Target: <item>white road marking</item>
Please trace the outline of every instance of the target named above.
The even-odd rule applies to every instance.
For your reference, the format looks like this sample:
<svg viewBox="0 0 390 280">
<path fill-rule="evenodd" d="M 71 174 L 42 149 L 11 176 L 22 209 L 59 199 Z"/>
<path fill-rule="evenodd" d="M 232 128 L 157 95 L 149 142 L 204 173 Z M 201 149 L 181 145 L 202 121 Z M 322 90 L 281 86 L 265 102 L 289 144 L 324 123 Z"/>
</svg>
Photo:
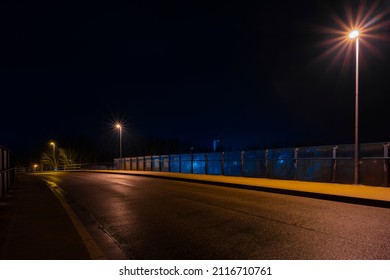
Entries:
<svg viewBox="0 0 390 280">
<path fill-rule="evenodd" d="M 58 187 L 56 183 L 51 181 L 45 180 L 51 190 L 59 200 L 81 238 L 92 260 L 103 260 L 107 259 L 102 251 L 95 241 L 83 225 L 65 199 L 65 195 L 61 188 Z"/>
</svg>

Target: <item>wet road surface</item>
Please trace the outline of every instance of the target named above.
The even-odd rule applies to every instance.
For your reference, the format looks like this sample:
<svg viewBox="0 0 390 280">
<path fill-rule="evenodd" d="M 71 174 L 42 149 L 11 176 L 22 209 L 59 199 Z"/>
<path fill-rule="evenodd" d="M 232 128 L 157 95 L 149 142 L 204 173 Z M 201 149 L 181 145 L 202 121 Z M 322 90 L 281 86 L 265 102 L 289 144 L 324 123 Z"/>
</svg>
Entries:
<svg viewBox="0 0 390 280">
<path fill-rule="evenodd" d="M 55 183 L 67 193 L 80 215 L 80 219 L 91 227 L 91 222 L 85 217 L 91 217 L 109 235 L 118 243 L 126 258 L 131 259 L 390 259 L 390 209 L 358 205 L 248 190 L 170 180 L 125 175 L 94 173 L 71 173 L 59 172 L 39 176 Z"/>
</svg>

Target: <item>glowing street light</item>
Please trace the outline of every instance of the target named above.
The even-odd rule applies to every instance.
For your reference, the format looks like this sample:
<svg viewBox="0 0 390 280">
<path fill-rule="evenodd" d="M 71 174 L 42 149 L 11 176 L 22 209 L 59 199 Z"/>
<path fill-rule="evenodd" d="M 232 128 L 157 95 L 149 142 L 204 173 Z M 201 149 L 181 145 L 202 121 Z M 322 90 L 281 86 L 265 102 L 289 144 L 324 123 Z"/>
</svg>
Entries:
<svg viewBox="0 0 390 280">
<path fill-rule="evenodd" d="M 358 30 L 354 30 L 349 33 L 349 38 L 353 39 L 358 37 L 360 33 Z"/>
<path fill-rule="evenodd" d="M 119 135 L 120 135 L 119 140 L 119 144 L 120 156 L 119 154 L 120 160 L 120 167 L 122 170 L 122 125 L 118 123 L 116 125 L 117 130 L 118 128 L 119 130 Z"/>
<path fill-rule="evenodd" d="M 358 96 L 359 98 L 358 84 L 359 86 L 358 79 L 358 74 L 359 66 L 358 68 L 359 48 L 359 34 L 360 34 L 359 30 L 355 29 L 349 33 L 349 38 L 352 39 L 356 40 L 356 63 L 355 68 L 356 66 L 355 88 L 355 137 L 354 158 L 354 184 L 357 185 L 359 180 L 358 181 L 359 175 L 358 177 L 359 172 L 358 163 L 359 154 L 358 141 L 358 133 L 359 125 L 358 121 L 359 117 Z"/>
<path fill-rule="evenodd" d="M 55 142 L 50 142 L 50 145 L 54 146 L 53 147 L 53 160 L 54 170 L 57 170 L 56 163 L 55 150 L 55 146 L 56 146 Z"/>
<path fill-rule="evenodd" d="M 359 43 L 373 53 L 380 55 L 381 51 L 372 44 L 372 40 L 381 40 L 388 41 L 389 37 L 383 30 L 388 26 L 389 20 L 384 20 L 390 10 L 381 8 L 379 1 L 376 1 L 369 5 L 366 0 L 361 2 L 356 11 L 356 15 L 354 15 L 354 10 L 350 4 L 346 2 L 346 21 L 336 14 L 331 15 L 338 27 L 339 28 L 320 27 L 321 31 L 333 36 L 322 42 L 322 46 L 332 46 L 320 56 L 320 59 L 327 57 L 333 53 L 335 54 L 331 62 L 333 65 L 345 52 L 344 67 L 349 63 L 349 56 L 352 52 L 353 44 L 355 43 L 356 58 L 355 99 L 355 133 L 354 156 L 354 183 L 356 186 L 359 182 L 359 161 L 358 132 L 359 110 L 358 112 L 359 83 L 358 79 L 359 75 Z"/>
</svg>

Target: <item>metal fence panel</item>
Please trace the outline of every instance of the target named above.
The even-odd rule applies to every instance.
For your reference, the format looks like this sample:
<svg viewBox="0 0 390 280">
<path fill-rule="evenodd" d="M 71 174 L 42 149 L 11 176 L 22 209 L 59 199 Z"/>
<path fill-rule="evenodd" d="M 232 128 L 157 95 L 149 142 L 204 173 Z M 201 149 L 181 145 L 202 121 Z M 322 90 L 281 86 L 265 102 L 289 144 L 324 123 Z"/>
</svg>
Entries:
<svg viewBox="0 0 390 280">
<path fill-rule="evenodd" d="M 375 185 L 379 186 L 384 184 L 384 168 L 385 160 L 381 159 L 365 159 L 361 161 L 360 168 L 360 173 L 359 175 L 360 179 L 360 183 L 364 185 Z"/>
<path fill-rule="evenodd" d="M 352 184 L 354 179 L 354 163 L 352 159 L 337 159 L 336 163 L 336 167 L 335 182 L 337 183 Z"/>
<path fill-rule="evenodd" d="M 241 152 L 225 152 L 224 155 L 224 175 L 231 176 L 241 176 L 242 174 L 242 163 Z"/>
<path fill-rule="evenodd" d="M 244 156 L 244 176 L 251 177 L 265 177 L 265 150 L 257 150 L 255 151 L 245 151 Z"/>
<path fill-rule="evenodd" d="M 268 178 L 279 179 L 287 179 L 291 180 L 295 178 L 294 161 L 295 160 L 287 159 L 271 159 L 269 160 L 268 161 L 268 169 L 267 167 L 268 174 Z"/>
<path fill-rule="evenodd" d="M 132 157 L 131 160 L 131 170 L 138 170 L 137 163 L 137 159 L 136 157 Z"/>
<path fill-rule="evenodd" d="M 161 158 L 161 171 L 164 172 L 169 172 L 170 170 L 169 155 L 162 155 Z"/>
<path fill-rule="evenodd" d="M 193 154 L 193 173 L 196 174 L 206 174 L 206 158 L 207 158 L 206 154 L 202 153 L 197 153 L 199 154 Z"/>
<path fill-rule="evenodd" d="M 150 156 L 145 156 L 144 159 L 145 171 L 152 171 L 152 157 Z"/>
<path fill-rule="evenodd" d="M 143 157 L 137 157 L 138 170 L 143 171 L 145 170 L 145 158 Z"/>
<path fill-rule="evenodd" d="M 306 147 L 298 148 L 297 157 L 297 170 L 296 179 L 306 181 L 329 182 L 333 181 L 333 168 L 334 164 L 333 155 L 333 146 L 318 146 L 316 147 Z"/>
<path fill-rule="evenodd" d="M 222 153 L 210 153 L 209 152 L 208 157 L 207 174 L 216 175 L 221 175 L 222 173 Z"/>
<path fill-rule="evenodd" d="M 191 173 L 193 172 L 192 159 L 192 155 L 190 154 L 182 154 L 181 157 L 181 173 Z"/>
<path fill-rule="evenodd" d="M 366 185 L 375 185 L 388 186 L 388 166 L 387 162 L 388 152 L 389 143 L 369 143 L 365 144 L 360 144 L 360 157 L 361 155 L 360 172 L 359 176 L 360 178 L 360 183 Z"/>
<path fill-rule="evenodd" d="M 156 172 L 160 171 L 160 156 L 153 156 L 151 157 L 152 165 L 152 171 L 156 171 Z"/>
<path fill-rule="evenodd" d="M 354 175 L 354 145 L 337 145 L 337 154 L 336 167 L 335 182 L 340 183 L 344 183 L 351 184 L 353 183 Z"/>
<path fill-rule="evenodd" d="M 170 172 L 177 172 L 177 173 L 181 172 L 181 164 L 180 155 L 176 154 L 178 155 L 170 155 L 169 158 Z"/>
<path fill-rule="evenodd" d="M 129 158 L 125 158 L 124 161 L 124 169 L 127 170 L 131 170 L 131 159 Z"/>
<path fill-rule="evenodd" d="M 294 164 L 295 164 L 294 155 L 295 149 L 274 149 L 268 151 L 268 165 L 267 170 L 269 178 L 282 179 L 294 179 L 295 175 L 295 171 Z"/>
<path fill-rule="evenodd" d="M 297 163 L 297 180 L 309 181 L 320 182 L 331 182 L 333 174 L 333 159 L 318 159 L 320 160 L 312 159 L 299 159 Z"/>
</svg>

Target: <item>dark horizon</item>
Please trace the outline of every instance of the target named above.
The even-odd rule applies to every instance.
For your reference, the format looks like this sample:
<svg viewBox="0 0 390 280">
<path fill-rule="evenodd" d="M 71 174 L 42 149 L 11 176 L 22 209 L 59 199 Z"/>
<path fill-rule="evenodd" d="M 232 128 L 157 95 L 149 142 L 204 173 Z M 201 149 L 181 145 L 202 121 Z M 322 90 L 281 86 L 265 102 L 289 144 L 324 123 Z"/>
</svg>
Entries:
<svg viewBox="0 0 390 280">
<path fill-rule="evenodd" d="M 333 45 L 321 45 L 332 36 L 323 32 L 323 27 L 338 29 L 335 14 L 347 22 L 344 1 L 280 1 L 273 3 L 259 3 L 255 1 L 245 1 L 238 4 L 192 1 L 175 1 L 168 3 L 150 0 L 123 4 L 98 2 L 35 3 L 25 2 L 1 3 L 2 38 L 0 71 L 2 98 L 0 144 L 12 150 L 18 160 L 26 162 L 37 158 L 53 139 L 62 146 L 79 147 L 104 160 L 118 155 L 118 132 L 114 127 L 114 122 L 124 122 L 124 157 L 141 150 L 142 143 L 156 149 L 174 149 L 175 144 L 181 151 L 193 146 L 195 150 L 211 149 L 213 139 L 223 138 L 225 148 L 234 150 L 261 147 L 349 144 L 354 143 L 355 74 L 354 47 L 346 61 L 344 52 L 338 57 L 336 51 L 323 56 Z M 379 1 L 372 16 L 379 22 L 387 23 L 374 30 L 381 38 L 368 38 L 370 45 L 361 45 L 359 76 L 359 130 L 359 139 L 361 143 L 390 141 L 389 109 L 389 18 L 390 0 Z M 349 1 L 354 15 L 363 1 Z M 167 147 L 157 147 L 158 139 L 162 139 Z M 367 3 L 364 12 L 374 4 Z"/>
</svg>

